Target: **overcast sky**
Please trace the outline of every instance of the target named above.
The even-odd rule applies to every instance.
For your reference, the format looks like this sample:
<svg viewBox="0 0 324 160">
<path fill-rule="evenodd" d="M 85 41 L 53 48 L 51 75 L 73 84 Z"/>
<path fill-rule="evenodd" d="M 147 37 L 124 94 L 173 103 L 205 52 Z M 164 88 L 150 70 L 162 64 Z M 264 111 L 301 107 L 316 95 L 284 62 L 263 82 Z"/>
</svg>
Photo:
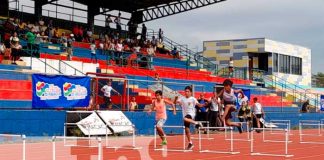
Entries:
<svg viewBox="0 0 324 160">
<path fill-rule="evenodd" d="M 146 23 L 147 27 L 157 30 L 161 27 L 164 31 L 164 35 L 182 44 L 189 44 L 190 48 L 199 48 L 200 52 L 202 49 L 203 41 L 210 40 L 249 38 L 256 38 L 263 37 L 274 40 L 300 45 L 312 49 L 312 73 L 324 72 L 324 21 L 324 0 L 228 0 L 223 2 L 191 11 L 153 21 Z M 59 2 L 66 5 L 73 5 L 69 0 L 60 0 Z M 20 0 L 22 5 L 26 4 L 30 5 L 32 0 Z M 58 11 L 71 12 L 73 10 L 58 7 Z M 75 14 L 84 16 L 87 14 L 75 11 Z M 43 9 L 52 9 L 55 7 L 45 6 Z"/>
<path fill-rule="evenodd" d="M 312 73 L 324 72 L 324 0 L 228 0 L 223 2 L 188 12 L 157 20 L 147 23 L 147 27 L 157 29 L 160 27 L 164 30 L 165 36 L 184 44 L 190 44 L 191 48 L 199 47 L 202 51 L 202 42 L 206 40 L 234 39 L 263 37 L 274 40 L 300 45 L 312 49 Z"/>
</svg>

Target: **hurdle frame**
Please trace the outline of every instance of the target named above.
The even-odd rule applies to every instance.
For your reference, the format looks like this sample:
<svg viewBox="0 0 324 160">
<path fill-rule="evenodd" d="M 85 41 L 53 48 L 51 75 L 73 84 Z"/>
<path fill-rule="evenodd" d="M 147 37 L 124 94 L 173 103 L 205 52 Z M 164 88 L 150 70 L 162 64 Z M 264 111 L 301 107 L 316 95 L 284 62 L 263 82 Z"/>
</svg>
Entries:
<svg viewBox="0 0 324 160">
<path fill-rule="evenodd" d="M 105 141 L 105 148 L 112 149 L 123 149 L 138 150 L 143 148 L 141 147 L 137 147 L 136 144 L 136 138 L 135 129 L 136 131 L 135 125 L 131 124 L 132 125 L 106 125 L 106 133 L 105 138 L 106 136 Z M 131 147 L 115 146 L 109 146 L 108 142 L 109 144 L 108 128 L 108 126 L 124 126 L 128 127 L 131 126 L 132 128 L 132 145 Z"/>
<path fill-rule="evenodd" d="M 323 136 L 322 132 L 322 128 L 324 128 L 324 119 L 320 119 L 322 120 L 300 120 L 299 123 L 299 143 L 304 144 L 324 144 L 324 142 L 305 141 L 303 138 L 303 136 L 313 136 L 318 137 Z M 304 126 L 318 126 L 318 134 L 306 134 L 302 132 L 303 125 Z"/>
<path fill-rule="evenodd" d="M 0 134 L 0 137 L 14 137 L 21 138 L 22 142 L 22 160 L 26 160 L 26 135 L 22 134 L 23 135 L 9 134 Z"/>
<path fill-rule="evenodd" d="M 248 141 L 248 143 L 251 139 L 250 138 L 250 134 L 247 132 L 247 139 L 239 139 L 233 138 L 234 141 Z M 241 123 L 241 128 L 244 123 L 245 123 L 247 128 L 247 130 L 248 132 L 249 126 L 248 122 L 233 122 L 236 123 Z M 225 136 L 225 140 L 232 140 L 230 139 L 232 138 L 228 139 L 227 136 L 227 129 L 225 129 L 225 134 L 224 132 Z"/>
<path fill-rule="evenodd" d="M 211 130 L 207 129 L 207 137 L 202 137 L 202 139 L 204 139 L 211 140 L 215 138 L 211 138 L 210 135 L 210 131 Z M 208 121 L 197 121 L 195 122 L 199 122 L 203 124 L 207 124 L 207 127 L 210 127 L 210 122 Z M 200 139 L 199 138 L 198 136 L 198 138 L 193 136 L 192 135 L 191 139 L 196 140 Z M 199 128 L 198 129 L 199 131 Z"/>
<path fill-rule="evenodd" d="M 157 151 L 165 151 L 169 152 L 167 151 L 176 152 L 190 152 L 193 150 L 187 150 L 186 147 L 186 143 L 185 143 L 186 141 L 185 126 L 179 126 L 165 125 L 161 127 L 164 128 L 182 128 L 183 130 L 183 144 L 182 149 L 174 149 L 162 148 L 158 148 L 157 145 L 157 127 L 158 126 L 154 125 L 154 150 Z"/>
<path fill-rule="evenodd" d="M 99 144 L 94 147 L 98 147 L 98 160 L 102 160 L 103 156 L 102 155 L 103 151 L 102 153 L 102 139 L 99 137 L 74 137 L 58 136 L 53 136 L 52 139 L 52 160 L 56 160 L 56 140 L 59 139 L 63 139 L 63 140 L 67 138 L 68 139 L 73 139 L 75 140 L 82 139 L 97 140 L 98 143 Z M 89 145 L 88 147 L 90 147 Z"/>
<path fill-rule="evenodd" d="M 291 121 L 289 120 L 270 120 L 270 124 L 277 124 L 281 125 L 287 123 L 285 124 L 289 127 L 288 128 L 289 135 L 293 135 L 291 132 Z M 271 134 L 279 134 L 277 133 L 273 133 L 272 129 L 271 131 L 270 129 Z"/>
<path fill-rule="evenodd" d="M 237 154 L 241 153 L 237 151 L 235 153 L 234 148 L 233 142 L 234 144 L 233 135 L 233 127 L 210 127 L 207 129 L 230 129 L 231 140 L 230 141 L 230 151 L 224 151 L 208 150 L 203 150 L 202 148 L 202 144 L 201 131 L 202 129 L 206 129 L 208 127 L 200 127 L 199 130 L 199 152 L 202 153 L 210 153 L 227 154 Z"/>
<path fill-rule="evenodd" d="M 278 140 L 267 140 L 265 137 L 265 131 L 266 129 L 264 124 L 263 126 L 262 129 L 263 127 L 262 138 L 263 142 L 270 142 L 279 143 L 284 142 L 286 141 Z M 278 125 L 286 125 L 286 127 L 288 127 L 283 129 L 287 129 L 288 133 L 288 143 L 292 143 L 292 141 L 289 141 L 290 132 L 289 125 L 286 123 L 271 123 L 269 124 Z M 278 128 L 268 127 L 270 128 L 266 128 L 270 130 L 270 134 L 281 134 L 279 133 L 273 133 L 273 130 L 277 130 L 278 132 L 278 129 L 282 129 L 283 128 Z M 284 134 L 286 134 L 285 132 Z"/>
<path fill-rule="evenodd" d="M 251 135 L 250 148 L 251 149 L 250 152 L 251 152 L 250 155 L 253 156 L 265 156 L 282 157 L 292 157 L 295 155 L 289 154 L 288 155 L 288 150 L 289 138 L 288 129 L 274 129 L 276 130 L 280 130 L 285 132 L 285 141 L 282 143 L 285 143 L 285 154 L 277 154 L 267 153 L 255 152 L 254 149 L 254 130 L 263 130 L 263 132 L 266 130 L 270 129 L 268 128 L 253 128 L 253 131 L 251 131 Z"/>
</svg>

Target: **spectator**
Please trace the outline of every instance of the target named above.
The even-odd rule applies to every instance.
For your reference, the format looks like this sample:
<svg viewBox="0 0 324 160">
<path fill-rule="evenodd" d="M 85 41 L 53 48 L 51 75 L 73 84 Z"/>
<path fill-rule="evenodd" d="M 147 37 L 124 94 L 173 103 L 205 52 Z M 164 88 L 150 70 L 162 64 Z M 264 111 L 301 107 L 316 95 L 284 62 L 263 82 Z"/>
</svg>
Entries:
<svg viewBox="0 0 324 160">
<path fill-rule="evenodd" d="M 178 52 L 176 47 L 174 47 L 174 48 L 171 52 L 171 54 L 173 57 L 174 58 L 180 59 L 180 55 L 179 52 Z"/>
<path fill-rule="evenodd" d="M 93 38 L 92 40 L 93 33 L 91 28 L 93 27 L 89 27 L 86 32 L 85 38 L 86 36 L 86 42 L 92 42 Z"/>
<path fill-rule="evenodd" d="M 254 98 L 253 99 L 253 103 L 254 101 L 253 108 L 253 112 L 256 120 L 257 126 L 257 128 L 261 128 L 261 124 L 260 120 L 263 116 L 264 118 L 264 111 L 261 104 L 258 102 L 258 98 L 256 97 Z M 256 130 L 256 132 L 260 133 L 261 132 L 260 130 Z"/>
<path fill-rule="evenodd" d="M 302 107 L 301 112 L 306 113 L 308 113 L 310 109 L 309 99 L 307 99 L 302 105 Z"/>
<path fill-rule="evenodd" d="M 65 49 L 67 46 L 67 38 L 65 32 L 62 32 L 61 39 L 60 37 L 60 42 L 63 46 Z"/>
<path fill-rule="evenodd" d="M 96 50 L 95 40 L 93 40 L 90 46 L 91 53 L 91 62 L 94 62 L 92 60 L 95 59 L 95 63 L 97 63 L 97 59 Z"/>
<path fill-rule="evenodd" d="M 80 26 L 79 29 L 79 35 L 78 33 L 79 38 L 79 42 L 83 41 L 83 34 L 84 30 L 82 26 Z"/>
<path fill-rule="evenodd" d="M 79 42 L 82 41 L 82 37 L 79 33 L 79 26 L 77 25 L 76 24 L 73 28 L 72 33 L 74 34 L 75 38 L 75 40 Z"/>
<path fill-rule="evenodd" d="M 149 69 L 154 69 L 153 66 L 153 58 L 155 55 L 154 49 L 153 49 L 152 45 L 149 45 L 147 49 L 148 56 L 149 60 L 148 61 L 148 65 Z"/>
<path fill-rule="evenodd" d="M 109 51 L 109 56 L 110 60 L 116 61 L 115 60 L 115 40 L 111 39 L 113 40 L 109 41 L 108 49 Z"/>
<path fill-rule="evenodd" d="M 158 73 L 155 73 L 154 80 L 156 81 L 160 81 L 158 82 L 162 81 Z"/>
<path fill-rule="evenodd" d="M 6 48 L 5 44 L 0 41 L 0 53 L 1 55 L 5 54 Z"/>
<path fill-rule="evenodd" d="M 161 28 L 160 27 L 158 34 L 158 38 L 160 42 L 163 42 L 163 32 Z"/>
<path fill-rule="evenodd" d="M 114 21 L 116 24 L 116 28 L 119 34 L 120 32 L 121 34 L 121 14 L 119 11 L 118 17 L 116 17 Z"/>
<path fill-rule="evenodd" d="M 138 54 L 139 52 L 140 54 L 140 50 L 141 48 L 138 42 L 134 45 L 133 49 L 134 53 Z"/>
<path fill-rule="evenodd" d="M 118 40 L 120 41 L 116 41 L 115 47 L 116 55 L 117 59 L 115 60 L 119 61 L 117 63 L 121 65 L 123 64 L 121 62 L 123 61 L 120 61 L 122 54 L 124 48 L 123 47 L 122 40 Z"/>
<path fill-rule="evenodd" d="M 228 77 L 231 78 L 234 76 L 234 63 L 232 58 L 230 58 L 229 65 L 228 70 L 229 68 L 229 73 Z"/>
<path fill-rule="evenodd" d="M 26 34 L 27 42 L 27 52 L 29 52 L 30 56 L 34 56 L 32 55 L 38 53 L 39 48 L 38 47 L 38 46 L 35 45 L 35 41 L 36 37 L 34 27 L 32 30 L 27 32 Z"/>
<path fill-rule="evenodd" d="M 100 40 L 99 45 L 99 54 L 102 55 L 104 54 L 104 40 Z"/>
<path fill-rule="evenodd" d="M 110 35 L 110 29 L 111 31 L 110 23 L 112 23 L 113 22 L 111 18 L 111 16 L 109 13 L 105 21 L 106 34 L 109 35 Z"/>
<path fill-rule="evenodd" d="M 53 26 L 53 22 L 54 21 L 50 20 L 47 26 L 47 34 L 50 42 L 52 37 L 53 37 L 53 32 L 51 31 L 55 28 Z"/>
<path fill-rule="evenodd" d="M 136 111 L 134 110 L 138 109 L 138 104 L 137 106 L 136 98 L 134 97 L 132 97 L 132 99 L 130 103 L 130 109 L 129 107 L 130 111 Z"/>
<path fill-rule="evenodd" d="M 53 31 L 52 29 L 53 35 L 52 39 L 53 38 L 51 41 L 55 44 L 59 43 L 58 42 L 59 36 L 58 27 L 54 27 Z"/>
<path fill-rule="evenodd" d="M 44 31 L 43 32 L 42 31 L 40 35 L 41 37 L 41 43 L 48 43 L 48 35 L 47 37 Z"/>
<path fill-rule="evenodd" d="M 238 118 L 240 122 L 244 122 L 245 121 L 251 128 L 251 109 L 248 105 L 248 97 L 242 92 L 244 91 L 240 91 L 238 94 L 238 103 L 239 107 L 238 112 Z"/>
<path fill-rule="evenodd" d="M 105 104 L 106 105 L 108 109 L 112 109 L 111 93 L 111 91 L 112 91 L 118 94 L 119 96 L 120 94 L 120 93 L 114 89 L 112 87 L 112 83 L 109 79 L 109 81 L 107 81 L 107 85 L 104 85 L 101 89 L 101 90 L 104 94 L 104 98 Z"/>
<path fill-rule="evenodd" d="M 74 34 L 70 34 L 70 36 L 67 40 L 67 58 L 70 62 L 72 60 L 73 52 L 73 42 L 75 41 Z"/>
<path fill-rule="evenodd" d="M 214 92 L 212 97 L 209 99 L 208 103 L 210 107 L 210 110 L 208 116 L 208 120 L 210 124 L 211 127 L 222 127 L 223 125 L 222 121 L 221 120 L 221 114 L 222 110 L 221 107 L 221 103 L 220 99 L 217 94 L 218 93 Z"/>
<path fill-rule="evenodd" d="M 147 29 L 145 25 L 146 24 L 142 24 L 142 30 L 141 35 L 141 39 L 144 43 L 146 41 Z"/>
<path fill-rule="evenodd" d="M 154 49 L 155 52 L 156 50 L 156 48 L 158 44 L 158 40 L 154 37 L 156 36 L 152 36 L 152 40 L 151 43 Z"/>
<path fill-rule="evenodd" d="M 12 64 L 16 64 L 16 62 L 21 54 L 22 54 L 22 47 L 19 43 L 19 39 L 18 37 L 14 35 L 11 41 L 11 56 Z"/>
<path fill-rule="evenodd" d="M 208 112 L 209 108 L 206 106 L 202 107 L 196 106 L 196 121 L 208 121 Z M 199 103 L 200 104 L 204 105 L 205 104 L 209 101 L 205 99 L 205 94 L 203 93 L 201 93 L 199 98 L 197 99 Z M 206 124 L 205 122 L 204 124 Z"/>
</svg>

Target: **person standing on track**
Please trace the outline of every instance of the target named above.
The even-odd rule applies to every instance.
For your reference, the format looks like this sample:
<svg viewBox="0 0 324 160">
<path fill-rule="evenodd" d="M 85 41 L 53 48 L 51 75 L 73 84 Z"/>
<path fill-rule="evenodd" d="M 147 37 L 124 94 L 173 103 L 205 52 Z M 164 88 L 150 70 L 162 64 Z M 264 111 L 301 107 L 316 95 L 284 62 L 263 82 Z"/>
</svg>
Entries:
<svg viewBox="0 0 324 160">
<path fill-rule="evenodd" d="M 172 105 L 173 109 L 173 114 L 176 115 L 176 109 L 174 103 L 171 102 L 165 99 L 163 99 L 161 90 L 157 90 L 155 93 L 155 95 L 156 99 L 152 101 L 152 107 L 149 111 L 149 113 L 154 110 L 156 111 L 156 117 L 155 115 L 156 123 L 156 129 L 162 141 L 162 145 L 167 145 L 167 142 L 165 132 L 163 131 L 163 127 L 167 119 L 167 117 L 166 104 L 171 105 Z"/>
<path fill-rule="evenodd" d="M 188 140 L 189 143 L 187 147 L 187 150 L 192 150 L 194 146 L 192 141 L 191 138 L 190 128 L 190 124 L 194 124 L 200 126 L 198 127 L 203 127 L 201 123 L 195 121 L 195 108 L 196 104 L 198 107 L 204 107 L 207 105 L 205 104 L 200 104 L 197 100 L 197 99 L 192 96 L 192 87 L 188 86 L 186 86 L 185 89 L 185 97 L 181 97 L 179 100 L 177 96 L 175 99 L 175 104 L 179 104 L 182 108 L 183 116 L 185 118 L 183 118 L 185 129 L 186 136 Z"/>
<path fill-rule="evenodd" d="M 236 102 L 236 97 L 234 93 L 238 93 L 243 90 L 235 90 L 232 88 L 233 84 L 233 83 L 230 79 L 226 79 L 223 83 L 224 89 L 222 89 L 218 96 L 223 98 L 222 103 L 224 104 L 225 108 L 224 115 L 223 113 L 222 120 L 226 126 L 236 126 L 241 134 L 242 132 L 242 127 L 241 123 L 236 123 L 231 121 L 232 115 L 230 114 L 236 110 L 235 106 Z"/>
<path fill-rule="evenodd" d="M 113 89 L 111 85 L 112 85 L 112 83 L 109 79 L 107 82 L 107 85 L 104 85 L 101 89 L 101 90 L 104 94 L 104 100 L 106 105 L 108 109 L 112 109 L 111 93 L 111 91 L 115 92 L 116 93 L 120 96 L 120 93 L 114 89 Z"/>
<path fill-rule="evenodd" d="M 220 99 L 215 91 L 212 97 L 211 97 L 209 101 L 210 107 L 210 111 L 208 116 L 209 122 L 211 127 L 221 127 L 223 126 L 222 123 L 220 116 L 222 111 L 221 103 Z"/>
<path fill-rule="evenodd" d="M 263 116 L 264 118 L 264 111 L 262 105 L 258 102 L 258 98 L 256 97 L 255 97 L 253 99 L 254 104 L 253 105 L 253 112 L 256 120 L 257 126 L 257 128 L 261 128 L 261 124 L 260 120 Z M 260 133 L 260 130 L 256 130 L 257 133 Z"/>
</svg>

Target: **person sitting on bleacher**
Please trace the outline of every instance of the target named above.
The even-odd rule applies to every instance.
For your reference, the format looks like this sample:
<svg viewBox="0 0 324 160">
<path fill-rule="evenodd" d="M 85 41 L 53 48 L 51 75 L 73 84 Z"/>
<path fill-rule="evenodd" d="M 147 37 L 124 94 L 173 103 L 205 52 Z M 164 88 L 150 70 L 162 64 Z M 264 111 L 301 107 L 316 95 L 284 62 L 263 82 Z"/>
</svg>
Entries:
<svg viewBox="0 0 324 160">
<path fill-rule="evenodd" d="M 22 50 L 22 46 L 19 43 L 19 38 L 16 36 L 14 36 L 11 41 L 11 56 L 12 64 L 16 64 L 16 62 L 21 54 Z"/>
<path fill-rule="evenodd" d="M 175 58 L 179 59 L 180 57 L 179 50 L 178 52 L 176 47 L 173 47 L 175 48 L 171 51 L 171 56 L 172 54 L 173 58 Z"/>
</svg>

